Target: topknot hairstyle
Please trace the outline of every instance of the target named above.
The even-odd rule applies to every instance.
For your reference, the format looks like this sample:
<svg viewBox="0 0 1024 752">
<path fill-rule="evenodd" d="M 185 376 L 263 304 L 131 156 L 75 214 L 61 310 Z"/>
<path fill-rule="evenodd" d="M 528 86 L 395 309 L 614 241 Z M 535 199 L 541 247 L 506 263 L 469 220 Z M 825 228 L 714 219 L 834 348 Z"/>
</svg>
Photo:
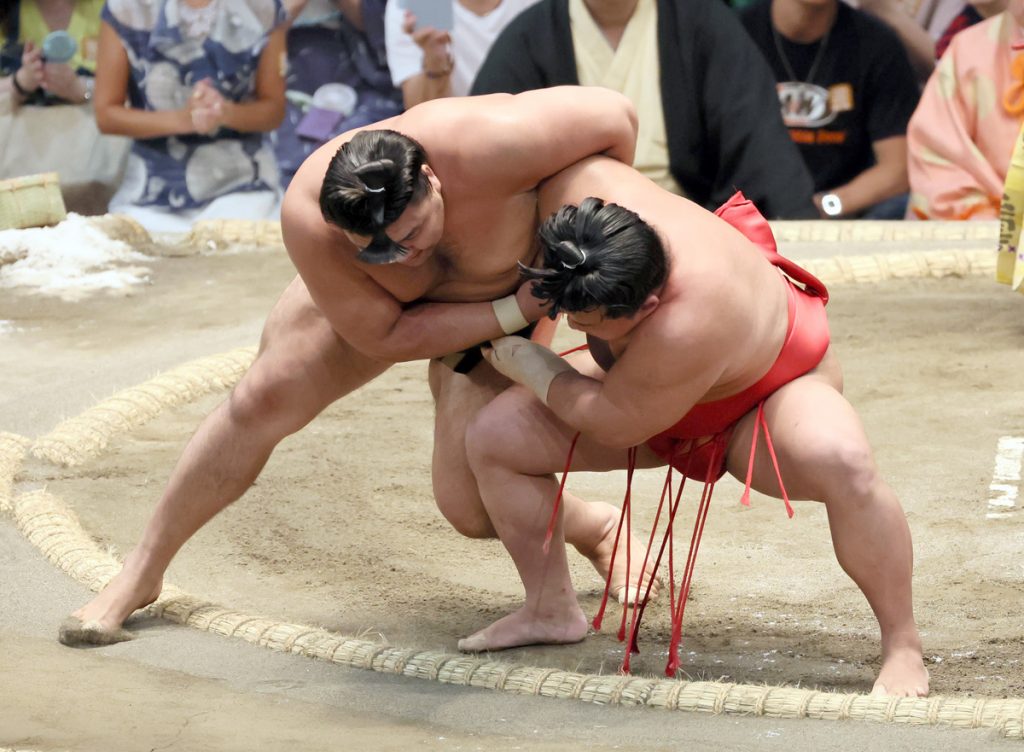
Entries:
<svg viewBox="0 0 1024 752">
<path fill-rule="evenodd" d="M 386 236 L 386 228 L 400 216 L 407 207 L 427 193 L 429 182 L 422 170 L 427 158 L 423 147 L 414 139 L 392 130 L 368 130 L 360 132 L 339 148 L 329 164 L 319 196 L 320 211 L 325 220 L 355 234 L 372 237 L 373 241 L 356 256 L 361 260 L 370 263 L 389 263 L 405 255 L 406 250 Z"/>
<path fill-rule="evenodd" d="M 621 206 L 590 197 L 578 206 L 566 204 L 540 226 L 539 235 L 544 255 L 544 268 L 520 267 L 524 278 L 537 280 L 532 293 L 539 299 L 550 302 L 549 316 L 554 319 L 559 311 L 580 312 L 601 308 L 610 319 L 634 315 L 650 295 L 664 284 L 668 271 L 668 259 L 663 245 L 656 231 L 635 213 Z"/>
</svg>

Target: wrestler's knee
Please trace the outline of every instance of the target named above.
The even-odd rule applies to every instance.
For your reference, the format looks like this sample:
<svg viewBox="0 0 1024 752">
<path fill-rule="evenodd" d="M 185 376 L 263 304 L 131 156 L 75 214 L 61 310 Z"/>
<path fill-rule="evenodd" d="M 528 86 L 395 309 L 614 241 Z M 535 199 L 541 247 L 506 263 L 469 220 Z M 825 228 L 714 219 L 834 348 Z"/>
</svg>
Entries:
<svg viewBox="0 0 1024 752">
<path fill-rule="evenodd" d="M 870 446 L 865 442 L 854 438 L 834 440 L 820 459 L 820 471 L 817 475 L 823 485 L 822 493 L 826 499 L 841 499 L 847 501 L 869 501 L 879 484 L 879 475 Z"/>
<path fill-rule="evenodd" d="M 230 394 L 228 404 L 229 413 L 234 422 L 254 429 L 275 427 L 287 431 L 288 424 L 297 423 L 296 429 L 304 424 L 305 411 L 301 409 L 302 387 L 290 373 L 287 364 L 279 361 L 268 363 L 261 356 L 246 373 Z"/>
<path fill-rule="evenodd" d="M 466 456 L 474 475 L 491 470 L 501 465 L 508 452 L 504 450 L 509 439 L 509 425 L 501 405 L 497 400 L 479 410 L 467 424 L 465 439 Z"/>
<path fill-rule="evenodd" d="M 488 539 L 497 537 L 489 518 L 481 506 L 472 508 L 451 497 L 445 498 L 438 497 L 437 502 L 439 510 L 452 527 L 460 534 L 471 539 Z"/>
</svg>

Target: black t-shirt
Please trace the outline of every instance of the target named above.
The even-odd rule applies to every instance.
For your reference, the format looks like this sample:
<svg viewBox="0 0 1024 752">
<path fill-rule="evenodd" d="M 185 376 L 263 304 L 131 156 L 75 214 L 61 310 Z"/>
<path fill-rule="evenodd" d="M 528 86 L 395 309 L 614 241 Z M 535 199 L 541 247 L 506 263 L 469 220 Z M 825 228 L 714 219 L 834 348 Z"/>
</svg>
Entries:
<svg viewBox="0 0 1024 752">
<path fill-rule="evenodd" d="M 878 20 L 839 1 L 836 19 L 828 35 L 818 42 L 803 45 L 786 39 L 781 33 L 773 33 L 770 14 L 771 0 L 764 0 L 741 14 L 743 23 L 769 63 L 775 75 L 783 118 L 811 173 L 817 191 L 833 189 L 846 183 L 875 163 L 872 142 L 904 134 L 920 95 L 910 62 L 897 35 Z"/>
</svg>

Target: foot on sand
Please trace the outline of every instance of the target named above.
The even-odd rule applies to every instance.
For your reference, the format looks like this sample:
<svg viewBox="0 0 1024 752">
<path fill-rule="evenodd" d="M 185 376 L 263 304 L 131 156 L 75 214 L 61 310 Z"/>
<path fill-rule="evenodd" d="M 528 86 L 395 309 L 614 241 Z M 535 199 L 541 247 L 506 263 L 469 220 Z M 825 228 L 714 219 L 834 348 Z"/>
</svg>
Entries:
<svg viewBox="0 0 1024 752">
<path fill-rule="evenodd" d="M 479 652 L 504 649 L 536 644 L 568 644 L 582 641 L 587 634 L 588 628 L 587 620 L 579 606 L 559 616 L 538 617 L 534 611 L 529 611 L 524 607 L 500 619 L 489 626 L 458 642 L 458 650 L 465 652 Z"/>
<path fill-rule="evenodd" d="M 87 645 L 104 646 L 133 639 L 134 635 L 121 627 L 107 628 L 97 621 L 84 622 L 75 616 L 69 616 L 60 625 L 58 638 L 62 644 L 73 647 Z"/>
<path fill-rule="evenodd" d="M 133 612 L 154 602 L 160 593 L 162 583 L 158 582 L 155 587 L 144 585 L 139 578 L 130 574 L 127 563 L 125 568 L 91 601 L 68 617 L 60 626 L 58 638 L 61 643 L 68 646 L 89 645 L 107 645 L 132 639 L 132 634 L 122 628 L 123 623 Z"/>
<path fill-rule="evenodd" d="M 619 540 L 619 551 L 615 555 L 614 569 L 609 590 L 611 597 L 622 603 L 631 604 L 643 598 L 654 571 L 653 555 L 648 560 L 642 574 L 640 569 L 645 557 L 646 547 L 633 535 L 630 545 L 629 570 L 630 581 L 627 585 L 625 536 Z M 607 518 L 601 538 L 593 548 L 588 549 L 581 545 L 576 546 L 577 550 L 589 559 L 601 577 L 606 581 L 611 566 L 617 528 L 621 512 L 617 507 L 601 502 L 591 502 L 594 508 L 605 508 Z M 660 578 L 655 578 L 650 591 L 650 599 L 657 598 L 662 583 Z"/>
<path fill-rule="evenodd" d="M 871 694 L 895 697 L 926 697 L 929 692 L 929 674 L 923 663 L 921 652 L 917 649 L 908 648 L 900 650 L 894 650 L 884 657 L 882 666 L 877 679 L 874 684 Z"/>
</svg>

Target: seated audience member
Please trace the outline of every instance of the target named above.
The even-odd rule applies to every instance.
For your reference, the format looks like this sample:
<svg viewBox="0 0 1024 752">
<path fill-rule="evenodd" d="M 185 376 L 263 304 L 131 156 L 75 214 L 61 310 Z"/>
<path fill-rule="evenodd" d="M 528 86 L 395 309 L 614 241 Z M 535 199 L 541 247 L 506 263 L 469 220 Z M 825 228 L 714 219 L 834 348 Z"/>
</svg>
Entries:
<svg viewBox="0 0 1024 752">
<path fill-rule="evenodd" d="M 322 144 L 343 132 L 394 116 L 402 111 L 401 93 L 393 87 L 386 62 L 383 23 L 386 0 L 311 0 L 288 31 L 287 105 L 284 122 L 272 137 L 281 173 L 282 188 L 286 188 L 301 163 Z"/>
<path fill-rule="evenodd" d="M 0 3 L 0 180 L 38 172 L 59 171 L 65 202 L 70 209 L 84 213 L 103 212 L 122 170 L 127 147 L 126 140 L 100 136 L 90 105 L 92 97 L 103 0 L 15 0 Z"/>
<path fill-rule="evenodd" d="M 473 81 L 493 42 L 505 27 L 523 10 L 537 0 L 453 0 L 454 27 L 450 32 L 420 25 L 414 15 L 404 10 L 402 0 L 391 0 L 387 5 L 385 20 L 387 59 L 394 85 L 401 88 L 405 107 L 409 108 L 425 101 L 450 96 L 464 96 L 468 94 Z M 442 3 L 450 0 L 435 0 Z"/>
<path fill-rule="evenodd" d="M 954 37 L 927 85 L 908 128 L 910 192 L 908 216 L 923 219 L 990 219 L 997 218 L 1008 165 L 1024 116 L 1024 88 L 1021 77 L 1024 66 L 1024 52 L 1015 51 L 1014 46 L 1024 43 L 1024 9 L 1015 1 L 1008 10 L 959 33 Z"/>
<path fill-rule="evenodd" d="M 972 0 L 962 6 L 958 14 L 948 23 L 939 36 L 935 48 L 935 58 L 940 59 L 954 36 L 961 31 L 982 21 L 1004 11 L 1007 6 L 1006 0 Z"/>
<path fill-rule="evenodd" d="M 814 180 L 815 202 L 822 217 L 901 219 L 905 210 L 907 187 L 906 126 L 920 95 L 909 61 L 895 33 L 881 22 L 836 0 L 812 4 L 794 0 L 763 0 L 743 14 L 744 24 L 774 70 L 783 118 Z"/>
<path fill-rule="evenodd" d="M 811 201 L 812 183 L 780 120 L 772 75 L 729 8 L 719 0 L 641 0 L 635 4 L 590 0 L 543 0 L 514 20 L 495 42 L 473 85 L 473 93 L 517 92 L 565 84 L 599 85 L 628 95 L 638 110 L 640 126 L 634 167 L 662 187 L 710 208 L 726 201 L 738 187 L 769 217 L 793 219 L 817 216 Z"/>
<path fill-rule="evenodd" d="M 933 70 L 938 56 L 936 45 L 941 35 L 963 7 L 963 0 L 843 0 L 849 4 L 873 16 L 887 25 L 894 31 L 903 45 L 919 83 L 923 85 Z"/>
<path fill-rule="evenodd" d="M 129 214 L 151 231 L 186 231 L 197 219 L 273 219 L 278 215 L 279 181 L 275 158 L 266 135 L 281 123 L 285 107 L 283 69 L 285 50 L 285 16 L 280 0 L 151 0 L 108 0 L 103 12 L 95 102 L 97 120 L 102 131 L 129 136 L 133 141 L 123 184 L 111 202 L 111 211 Z"/>
</svg>

